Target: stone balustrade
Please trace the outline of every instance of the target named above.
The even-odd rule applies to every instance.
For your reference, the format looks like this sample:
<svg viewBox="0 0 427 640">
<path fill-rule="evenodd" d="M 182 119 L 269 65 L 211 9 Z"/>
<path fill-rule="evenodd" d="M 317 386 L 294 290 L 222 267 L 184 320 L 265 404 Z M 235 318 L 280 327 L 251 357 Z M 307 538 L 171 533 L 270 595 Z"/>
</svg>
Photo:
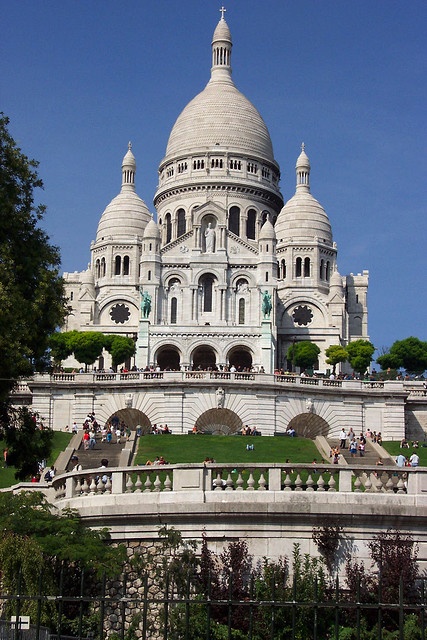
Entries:
<svg viewBox="0 0 427 640">
<path fill-rule="evenodd" d="M 227 500 L 226 495 L 232 492 L 265 492 L 271 494 L 275 492 L 319 492 L 356 494 L 365 493 L 384 493 L 399 496 L 427 493 L 427 468 L 398 468 L 394 466 L 369 467 L 302 464 L 257 464 L 249 465 L 217 464 L 201 465 L 197 464 L 181 465 L 143 466 L 109 469 L 103 483 L 101 476 L 104 470 L 85 470 L 78 472 L 63 474 L 55 478 L 52 484 L 56 501 L 84 496 L 92 496 L 149 493 L 183 492 L 187 491 L 200 493 L 200 500 L 203 501 L 205 494 L 221 492 L 223 500 Z"/>
<path fill-rule="evenodd" d="M 85 382 L 92 383 L 101 383 L 106 382 L 125 383 L 136 381 L 146 384 L 152 381 L 154 385 L 160 380 L 170 383 L 184 383 L 190 381 L 209 381 L 246 382 L 256 384 L 273 384 L 323 388 L 324 389 L 342 389 L 363 391 L 376 390 L 385 390 L 389 392 L 407 390 L 411 396 L 427 396 L 427 391 L 421 383 L 417 385 L 405 381 L 395 380 L 386 381 L 364 380 L 343 380 L 287 374 L 271 374 L 251 372 L 200 371 L 132 371 L 124 373 L 97 372 L 81 373 L 55 373 L 51 375 L 45 374 L 36 374 L 35 380 L 41 380 L 49 376 L 52 383 L 66 383 L 75 382 L 81 384 Z"/>
</svg>

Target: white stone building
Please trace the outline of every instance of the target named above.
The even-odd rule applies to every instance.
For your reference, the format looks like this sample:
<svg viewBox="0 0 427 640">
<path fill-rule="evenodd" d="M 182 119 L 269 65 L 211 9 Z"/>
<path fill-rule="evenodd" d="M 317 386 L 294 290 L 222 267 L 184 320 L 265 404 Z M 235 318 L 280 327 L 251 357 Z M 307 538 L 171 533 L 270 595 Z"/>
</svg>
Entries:
<svg viewBox="0 0 427 640">
<path fill-rule="evenodd" d="M 327 213 L 310 192 L 310 163 L 303 146 L 296 164 L 296 193 L 285 205 L 279 188 L 280 171 L 266 124 L 253 104 L 236 88 L 231 75 L 232 38 L 223 14 L 213 35 L 211 77 L 205 88 L 186 106 L 174 124 L 159 171 L 159 184 L 153 200 L 157 215 L 152 216 L 135 188 L 136 161 L 130 146 L 122 162 L 122 189 L 107 207 L 100 219 L 95 241 L 91 245 L 91 263 L 86 271 L 64 274 L 71 312 L 64 330 L 92 330 L 131 336 L 137 341 L 136 359 L 127 365 L 142 368 L 153 366 L 163 369 L 252 368 L 270 373 L 277 369 L 291 368 L 285 357 L 289 346 L 300 340 L 311 340 L 321 348 L 318 369 L 326 370 L 325 349 L 329 346 L 367 337 L 367 300 L 368 272 L 341 277 L 337 269 L 337 251 Z M 95 365 L 101 368 L 109 365 L 108 353 Z M 142 310 L 144 299 L 148 305 Z"/>
</svg>

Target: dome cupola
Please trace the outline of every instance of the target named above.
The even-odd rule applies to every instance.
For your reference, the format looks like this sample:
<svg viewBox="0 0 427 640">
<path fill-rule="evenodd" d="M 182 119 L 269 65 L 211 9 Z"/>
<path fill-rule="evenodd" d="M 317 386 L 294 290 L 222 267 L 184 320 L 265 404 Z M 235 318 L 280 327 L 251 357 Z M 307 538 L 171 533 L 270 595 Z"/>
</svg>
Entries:
<svg viewBox="0 0 427 640">
<path fill-rule="evenodd" d="M 135 185 L 136 161 L 131 149 L 133 146 L 129 143 L 127 152 L 123 159 L 122 166 L 122 184 L 120 193 L 111 201 L 104 211 L 99 222 L 96 237 L 96 244 L 108 239 L 113 240 L 131 240 L 137 237 L 143 238 L 145 228 L 151 218 L 148 208 L 142 199 L 136 194 Z"/>
</svg>

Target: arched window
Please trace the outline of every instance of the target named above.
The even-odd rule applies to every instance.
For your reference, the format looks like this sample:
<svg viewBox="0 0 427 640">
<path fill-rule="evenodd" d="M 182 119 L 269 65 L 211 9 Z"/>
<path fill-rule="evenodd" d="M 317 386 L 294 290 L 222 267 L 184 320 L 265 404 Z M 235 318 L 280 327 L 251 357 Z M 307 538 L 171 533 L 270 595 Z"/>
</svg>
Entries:
<svg viewBox="0 0 427 640">
<path fill-rule="evenodd" d="M 319 274 L 320 280 L 323 280 L 324 278 L 324 260 L 322 259 L 320 263 Z"/>
<path fill-rule="evenodd" d="M 238 236 L 240 232 L 240 208 L 236 206 L 231 206 L 229 213 L 229 222 L 228 227 L 231 232 Z"/>
<path fill-rule="evenodd" d="M 299 256 L 296 260 L 296 274 L 295 272 L 296 277 L 301 277 L 302 273 L 302 258 L 300 257 Z"/>
<path fill-rule="evenodd" d="M 165 218 L 166 228 L 166 243 L 170 242 L 172 238 L 172 231 L 171 214 L 167 213 Z"/>
<path fill-rule="evenodd" d="M 100 278 L 100 272 L 101 274 L 100 265 L 100 261 L 101 260 L 97 259 L 95 265 L 95 275 L 96 279 Z"/>
<path fill-rule="evenodd" d="M 148 270 L 147 278 L 149 282 L 150 280 L 151 282 L 151 272 L 152 274 L 151 270 Z"/>
<path fill-rule="evenodd" d="M 175 297 L 174 296 L 171 300 L 171 318 L 170 320 L 171 324 L 176 324 L 177 322 L 177 298 Z"/>
<path fill-rule="evenodd" d="M 214 279 L 212 275 L 207 275 L 202 278 L 201 285 L 202 285 L 203 303 L 203 312 L 212 312 L 213 306 L 213 289 Z"/>
<path fill-rule="evenodd" d="M 281 277 L 282 279 L 286 279 L 286 261 L 283 259 L 282 258 L 281 265 Z"/>
<path fill-rule="evenodd" d="M 306 257 L 304 260 L 304 277 L 310 277 L 310 258 Z"/>
<path fill-rule="evenodd" d="M 238 324 L 240 325 L 244 325 L 245 323 L 245 302 L 244 298 L 240 298 L 239 300 L 238 307 Z"/>
<path fill-rule="evenodd" d="M 115 275 L 120 275 L 121 271 L 121 255 L 120 257 L 119 255 L 115 257 Z"/>
<path fill-rule="evenodd" d="M 326 266 L 326 279 L 329 283 L 330 277 L 330 263 L 331 262 L 327 261 Z"/>
<path fill-rule="evenodd" d="M 177 236 L 179 237 L 185 234 L 186 232 L 186 227 L 185 210 L 181 208 L 180 208 L 177 213 L 178 222 L 177 229 Z"/>
<path fill-rule="evenodd" d="M 255 240 L 256 238 L 256 213 L 255 209 L 249 209 L 247 215 L 246 230 L 247 238 L 250 239 Z"/>
<path fill-rule="evenodd" d="M 125 255 L 123 259 L 123 275 L 129 275 L 129 269 L 130 263 L 129 256 Z"/>
<path fill-rule="evenodd" d="M 101 260 L 101 270 L 100 275 L 101 277 L 105 277 L 106 273 L 106 262 L 104 256 Z"/>
</svg>

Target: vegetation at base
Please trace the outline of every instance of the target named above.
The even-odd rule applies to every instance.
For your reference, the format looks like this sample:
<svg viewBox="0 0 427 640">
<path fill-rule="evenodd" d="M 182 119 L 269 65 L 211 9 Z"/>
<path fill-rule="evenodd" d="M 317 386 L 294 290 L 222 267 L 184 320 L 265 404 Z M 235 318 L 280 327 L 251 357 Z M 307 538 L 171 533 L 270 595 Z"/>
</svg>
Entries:
<svg viewBox="0 0 427 640">
<path fill-rule="evenodd" d="M 318 357 L 321 351 L 319 347 L 313 342 L 303 340 L 296 342 L 289 347 L 287 353 L 287 360 L 293 363 L 293 365 L 304 369 L 313 368 L 318 359 Z"/>
<path fill-rule="evenodd" d="M 87 592 L 94 593 L 100 576 L 104 574 L 114 577 L 120 574 L 127 554 L 123 546 L 114 547 L 108 544 L 110 537 L 106 529 L 94 530 L 85 526 L 76 511 L 68 510 L 57 513 L 41 493 L 32 491 L 15 494 L 5 492 L 0 494 L 0 568 L 2 580 L 2 594 L 24 594 L 28 596 L 56 596 L 60 593 L 78 597 L 83 580 Z M 23 599 L 20 604 L 20 615 L 28 615 L 35 619 L 40 615 L 41 623 L 51 628 L 56 626 L 60 615 L 63 634 L 72 631 L 71 621 L 79 614 L 79 608 L 83 607 L 89 612 L 90 603 L 64 603 L 59 612 L 51 599 L 44 597 L 42 601 Z M 3 606 L 2 617 L 8 617 L 15 612 L 11 602 Z"/>
<path fill-rule="evenodd" d="M 138 451 L 136 457 L 135 464 L 144 465 L 148 460 L 153 461 L 156 456 L 163 456 L 167 462 L 172 464 L 185 463 L 202 463 L 207 457 L 212 458 L 217 462 L 224 463 L 285 463 L 288 458 L 291 463 L 311 463 L 315 457 L 320 464 L 320 455 L 312 440 L 298 437 L 293 438 L 286 436 L 280 437 L 201 435 L 175 435 L 147 435 L 140 437 Z M 246 450 L 247 443 L 255 446 L 253 450 Z"/>
<path fill-rule="evenodd" d="M 51 455 L 45 460 L 48 467 L 54 464 L 60 452 L 64 450 L 68 444 L 73 434 L 63 432 L 53 431 Z M 0 463 L 0 488 L 7 488 L 17 483 L 16 473 L 17 470 L 12 464 L 6 468 L 4 467 L 3 456 Z M 2 453 L 6 445 L 6 441 L 0 438 L 0 448 Z M 28 476 L 27 480 L 31 480 Z"/>
</svg>

